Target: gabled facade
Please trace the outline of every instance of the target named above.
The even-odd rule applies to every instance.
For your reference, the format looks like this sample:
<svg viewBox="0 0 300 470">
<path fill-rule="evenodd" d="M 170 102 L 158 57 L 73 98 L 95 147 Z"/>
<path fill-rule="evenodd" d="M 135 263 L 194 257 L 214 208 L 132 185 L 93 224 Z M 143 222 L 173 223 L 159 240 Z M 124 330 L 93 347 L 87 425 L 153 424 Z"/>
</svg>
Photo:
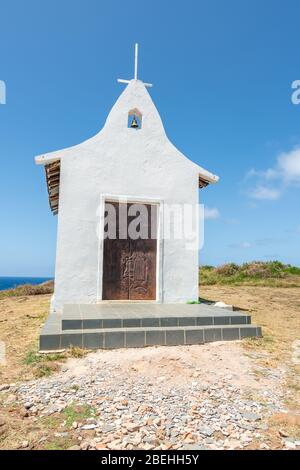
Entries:
<svg viewBox="0 0 300 470">
<path fill-rule="evenodd" d="M 45 167 L 51 209 L 58 217 L 57 252 L 56 256 L 55 289 L 51 307 L 53 312 L 61 312 L 65 304 L 91 304 L 111 300 L 124 300 L 123 296 L 116 293 L 122 276 L 135 277 L 134 270 L 138 268 L 139 274 L 129 288 L 128 300 L 152 301 L 162 303 L 181 303 L 198 299 L 198 249 L 187 249 L 187 239 L 167 239 L 163 236 L 166 211 L 172 205 L 191 205 L 196 207 L 199 202 L 199 189 L 218 181 L 218 177 L 192 162 L 173 146 L 167 137 L 161 119 L 143 82 L 132 79 L 112 109 L 102 130 L 94 137 L 76 146 L 36 157 L 36 163 Z M 122 256 L 120 245 L 111 243 L 106 254 L 103 223 L 106 204 L 120 202 L 131 204 L 141 203 L 155 208 L 157 231 L 156 243 L 147 248 L 139 241 L 121 263 Z M 197 238 L 199 229 L 198 223 L 195 229 Z M 152 283 L 151 289 L 147 287 L 148 281 Z M 114 269 L 114 276 L 107 271 Z M 106 298 L 110 296 L 119 298 Z"/>
</svg>

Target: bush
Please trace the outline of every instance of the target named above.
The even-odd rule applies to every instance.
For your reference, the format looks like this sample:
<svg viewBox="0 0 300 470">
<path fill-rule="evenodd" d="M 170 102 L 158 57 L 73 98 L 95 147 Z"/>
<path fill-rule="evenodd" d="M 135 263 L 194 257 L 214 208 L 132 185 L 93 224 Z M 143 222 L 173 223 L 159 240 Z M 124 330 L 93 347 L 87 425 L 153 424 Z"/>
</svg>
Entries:
<svg viewBox="0 0 300 470">
<path fill-rule="evenodd" d="M 252 278 L 266 279 L 267 278 L 282 278 L 286 276 L 285 269 L 286 266 L 281 263 L 277 261 L 271 262 L 261 262 L 257 261 L 259 262 L 246 263 L 242 266 L 242 270 L 245 276 Z"/>
<path fill-rule="evenodd" d="M 21 285 L 15 288 L 6 290 L 0 292 L 0 298 L 8 297 L 29 296 L 33 295 L 52 294 L 54 291 L 54 281 L 51 280 L 41 284 L 36 285 L 24 284 L 26 285 Z"/>
<path fill-rule="evenodd" d="M 216 273 L 222 276 L 232 276 L 238 273 L 240 269 L 238 265 L 234 263 L 228 263 L 215 268 Z"/>
<path fill-rule="evenodd" d="M 294 287 L 300 286 L 300 268 L 293 266 L 284 264 L 278 261 L 263 262 L 261 261 L 255 261 L 250 263 L 245 263 L 240 266 L 234 263 L 229 263 L 216 267 L 206 266 L 200 267 L 200 284 L 205 285 L 238 285 L 242 284 L 271 286 Z"/>
<path fill-rule="evenodd" d="M 286 271 L 288 274 L 295 275 L 300 275 L 300 268 L 295 266 L 287 265 L 286 267 Z"/>
</svg>

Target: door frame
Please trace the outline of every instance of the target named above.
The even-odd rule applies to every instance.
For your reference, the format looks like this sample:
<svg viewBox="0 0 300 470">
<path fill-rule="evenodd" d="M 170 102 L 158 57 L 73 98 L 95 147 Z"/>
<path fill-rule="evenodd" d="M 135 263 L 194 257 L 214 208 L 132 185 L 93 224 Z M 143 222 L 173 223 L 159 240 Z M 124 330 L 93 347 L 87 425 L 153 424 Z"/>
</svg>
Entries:
<svg viewBox="0 0 300 470">
<path fill-rule="evenodd" d="M 144 301 L 108 301 L 111 302 L 152 303 L 163 303 L 163 220 L 164 220 L 163 216 L 164 204 L 162 199 L 152 198 L 142 196 L 138 197 L 136 196 L 109 194 L 101 194 L 100 197 L 99 213 L 97 215 L 99 222 L 97 225 L 98 245 L 98 262 L 97 285 L 97 303 L 104 302 L 103 297 L 103 274 L 104 242 L 104 222 L 105 202 L 132 203 L 137 203 L 153 205 L 157 206 L 157 238 L 156 261 L 156 300 Z"/>
</svg>

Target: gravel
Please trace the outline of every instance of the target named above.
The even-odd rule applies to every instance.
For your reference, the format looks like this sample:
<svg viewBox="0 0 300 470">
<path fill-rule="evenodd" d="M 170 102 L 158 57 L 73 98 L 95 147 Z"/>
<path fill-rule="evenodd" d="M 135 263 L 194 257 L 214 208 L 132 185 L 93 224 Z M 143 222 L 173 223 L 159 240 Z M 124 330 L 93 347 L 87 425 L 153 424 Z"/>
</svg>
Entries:
<svg viewBox="0 0 300 470">
<path fill-rule="evenodd" d="M 170 348 L 155 348 L 125 356 L 126 352 L 93 353 L 82 359 L 74 359 L 64 365 L 64 371 L 47 378 L 36 380 L 13 387 L 14 398 L 23 405 L 26 412 L 39 418 L 63 412 L 65 408 L 75 404 L 89 406 L 92 415 L 84 419 L 76 417 L 74 422 L 59 431 L 66 434 L 70 433 L 79 442 L 69 449 L 162 449 L 244 449 L 256 441 L 258 448 L 264 449 L 269 446 L 265 443 L 264 431 L 268 429 L 267 420 L 270 415 L 283 410 L 282 402 L 284 395 L 279 383 L 282 378 L 279 373 L 271 375 L 260 385 L 249 373 L 251 369 L 251 360 L 243 355 L 240 350 L 235 351 L 236 345 L 220 347 L 200 346 L 192 349 Z M 229 364 L 231 360 L 241 361 L 240 371 L 227 370 L 238 363 Z M 298 443 L 285 440 L 282 445 L 290 449 L 296 447 Z M 206 356 L 211 362 L 203 362 Z M 138 353 L 142 358 L 136 360 Z"/>
</svg>

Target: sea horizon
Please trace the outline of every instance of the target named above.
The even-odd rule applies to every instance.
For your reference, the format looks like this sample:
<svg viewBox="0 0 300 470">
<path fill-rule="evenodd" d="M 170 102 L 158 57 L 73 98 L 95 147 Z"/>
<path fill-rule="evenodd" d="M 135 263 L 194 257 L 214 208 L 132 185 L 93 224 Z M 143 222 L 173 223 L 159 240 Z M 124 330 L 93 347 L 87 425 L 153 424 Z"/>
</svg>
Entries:
<svg viewBox="0 0 300 470">
<path fill-rule="evenodd" d="M 6 290 L 9 289 L 14 288 L 21 285 L 28 284 L 36 285 L 53 279 L 53 277 L 43 277 L 21 276 L 0 276 L 0 291 Z"/>
</svg>

